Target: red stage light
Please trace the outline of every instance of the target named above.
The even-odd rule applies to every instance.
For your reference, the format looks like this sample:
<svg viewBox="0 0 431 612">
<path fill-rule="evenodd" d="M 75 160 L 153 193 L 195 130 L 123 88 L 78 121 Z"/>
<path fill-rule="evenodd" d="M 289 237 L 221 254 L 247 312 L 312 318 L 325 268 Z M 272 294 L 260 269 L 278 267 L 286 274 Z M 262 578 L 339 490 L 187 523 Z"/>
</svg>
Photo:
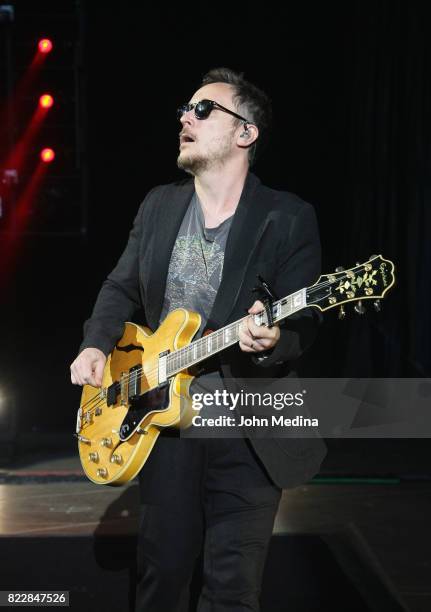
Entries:
<svg viewBox="0 0 431 612">
<path fill-rule="evenodd" d="M 41 151 L 40 156 L 41 160 L 46 163 L 49 163 L 53 161 L 55 157 L 55 153 L 53 149 L 49 148 L 45 148 Z"/>
<path fill-rule="evenodd" d="M 54 100 L 54 98 L 49 94 L 42 94 L 39 99 L 39 103 L 40 107 L 47 109 L 53 106 Z"/>
<path fill-rule="evenodd" d="M 52 41 L 49 39 L 41 39 L 38 44 L 39 51 L 44 54 L 48 53 L 52 50 L 53 46 Z"/>
</svg>

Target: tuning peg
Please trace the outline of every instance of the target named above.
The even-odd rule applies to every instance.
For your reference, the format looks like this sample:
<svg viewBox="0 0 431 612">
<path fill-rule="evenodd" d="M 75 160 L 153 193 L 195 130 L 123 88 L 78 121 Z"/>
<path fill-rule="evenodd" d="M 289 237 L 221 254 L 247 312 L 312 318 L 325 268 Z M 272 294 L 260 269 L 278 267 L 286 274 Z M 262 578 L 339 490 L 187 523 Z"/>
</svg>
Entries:
<svg viewBox="0 0 431 612">
<path fill-rule="evenodd" d="M 341 305 L 339 309 L 338 318 L 338 319 L 342 320 L 346 317 L 346 313 L 343 305 Z"/>
<path fill-rule="evenodd" d="M 338 266 L 337 268 L 336 266 L 335 272 L 342 272 L 344 271 L 344 267 L 340 266 Z"/>
<path fill-rule="evenodd" d="M 355 305 L 354 308 L 355 312 L 360 315 L 364 315 L 366 311 L 366 309 L 363 305 L 360 299 Z"/>
<path fill-rule="evenodd" d="M 376 312 L 380 312 L 381 310 L 381 301 L 378 299 L 373 302 L 373 305 Z"/>
</svg>

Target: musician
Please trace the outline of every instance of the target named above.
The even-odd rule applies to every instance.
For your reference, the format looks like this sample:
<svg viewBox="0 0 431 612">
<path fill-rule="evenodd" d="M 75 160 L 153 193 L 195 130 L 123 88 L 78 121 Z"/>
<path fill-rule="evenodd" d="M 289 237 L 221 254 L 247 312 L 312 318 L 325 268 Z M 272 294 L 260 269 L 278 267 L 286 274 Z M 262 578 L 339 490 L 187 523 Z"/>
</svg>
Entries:
<svg viewBox="0 0 431 612">
<path fill-rule="evenodd" d="M 293 194 L 267 188 L 249 171 L 265 138 L 271 117 L 269 96 L 234 71 L 222 68 L 209 71 L 190 100 L 178 110 L 180 123 L 178 166 L 193 178 L 153 188 L 140 206 L 124 252 L 100 290 L 91 318 L 85 324 L 85 336 L 79 354 L 70 367 L 73 384 L 100 386 L 106 358 L 123 332 L 124 323 L 141 307 L 145 314 L 145 324 L 155 331 L 168 312 L 180 306 L 201 313 L 202 329 L 216 329 L 243 317 L 245 312 L 256 315 L 264 306 L 251 292 L 259 273 L 281 298 L 316 281 L 320 271 L 320 245 L 314 208 Z M 184 612 L 188 610 L 189 586 L 196 560 L 203 549 L 203 585 L 198 606 L 198 612 L 258 611 L 262 573 L 282 488 L 297 486 L 316 474 L 325 452 L 320 439 L 209 438 L 186 439 L 170 428 L 162 433 L 140 474 L 141 518 L 139 540 L 136 610 L 143 612 Z M 207 377 L 219 377 L 221 381 L 243 378 L 294 376 L 294 362 L 315 338 L 318 321 L 311 309 L 306 309 L 274 327 L 258 326 L 250 315 L 241 326 L 240 343 L 223 352 L 195 382 L 204 385 Z"/>
</svg>

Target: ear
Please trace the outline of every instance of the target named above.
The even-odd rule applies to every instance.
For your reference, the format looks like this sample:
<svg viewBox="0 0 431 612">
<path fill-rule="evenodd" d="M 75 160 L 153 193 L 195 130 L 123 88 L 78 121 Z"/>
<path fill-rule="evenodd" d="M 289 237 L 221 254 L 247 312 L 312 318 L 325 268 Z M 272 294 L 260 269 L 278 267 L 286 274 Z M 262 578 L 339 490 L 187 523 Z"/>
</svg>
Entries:
<svg viewBox="0 0 431 612">
<path fill-rule="evenodd" d="M 237 146 L 243 148 L 247 148 L 253 144 L 257 139 L 259 135 L 259 131 L 256 125 L 249 123 L 242 125 L 239 129 L 237 137 Z"/>
</svg>

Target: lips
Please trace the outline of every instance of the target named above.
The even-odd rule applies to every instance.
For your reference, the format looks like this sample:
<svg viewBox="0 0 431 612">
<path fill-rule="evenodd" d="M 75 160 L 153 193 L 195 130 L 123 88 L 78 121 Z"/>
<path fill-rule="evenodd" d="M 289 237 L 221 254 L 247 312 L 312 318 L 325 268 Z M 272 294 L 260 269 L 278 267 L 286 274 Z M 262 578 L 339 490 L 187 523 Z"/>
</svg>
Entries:
<svg viewBox="0 0 431 612">
<path fill-rule="evenodd" d="M 179 137 L 180 141 L 180 144 L 190 143 L 195 141 L 194 137 L 191 134 L 182 132 Z"/>
</svg>

